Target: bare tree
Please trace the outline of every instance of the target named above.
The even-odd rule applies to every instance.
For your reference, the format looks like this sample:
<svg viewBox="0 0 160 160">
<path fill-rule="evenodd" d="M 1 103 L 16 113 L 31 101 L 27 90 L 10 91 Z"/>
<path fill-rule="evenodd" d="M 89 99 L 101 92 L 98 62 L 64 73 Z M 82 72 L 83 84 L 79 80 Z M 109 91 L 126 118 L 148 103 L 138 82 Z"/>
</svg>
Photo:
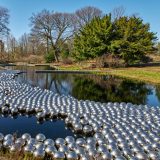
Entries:
<svg viewBox="0 0 160 160">
<path fill-rule="evenodd" d="M 102 15 L 102 11 L 99 9 L 95 7 L 87 6 L 89 7 L 85 7 L 76 11 L 75 13 L 76 23 L 78 26 L 78 28 L 80 28 L 84 26 L 84 25 L 88 23 L 95 17 L 101 17 Z"/>
<path fill-rule="evenodd" d="M 42 40 L 40 41 L 46 42 L 47 50 L 48 51 L 50 46 L 53 51 L 54 51 L 55 60 L 58 62 L 59 61 L 58 56 L 60 51 L 61 45 L 71 37 L 73 32 L 72 31 L 72 25 L 71 21 L 72 17 L 72 14 L 64 13 L 56 13 L 45 10 L 44 10 L 37 14 L 32 14 L 34 15 L 30 18 L 31 22 L 32 30 L 32 35 L 36 35 Z"/>
<path fill-rule="evenodd" d="M 26 55 L 28 54 L 29 50 L 29 35 L 25 33 L 20 37 L 19 41 L 19 45 L 21 54 Z"/>
<path fill-rule="evenodd" d="M 29 43 L 29 47 L 27 48 L 29 48 L 29 52 L 32 54 L 35 54 L 40 55 L 45 53 L 45 48 L 46 50 L 45 45 L 45 43 L 39 39 L 37 35 L 36 36 L 31 34 L 30 34 L 28 38 Z"/>
<path fill-rule="evenodd" d="M 9 32 L 8 23 L 9 25 L 9 10 L 0 6 L 0 35 L 2 36 L 8 34 Z"/>
<path fill-rule="evenodd" d="M 6 51 L 8 55 L 8 62 L 10 58 L 13 60 L 16 53 L 17 43 L 17 42 L 14 36 L 10 34 L 7 36 L 6 45 Z"/>
<path fill-rule="evenodd" d="M 125 8 L 123 6 L 119 6 L 121 7 L 114 8 L 112 12 L 112 15 L 113 19 L 118 19 L 122 17 L 123 15 L 124 17 L 125 12 Z"/>
</svg>

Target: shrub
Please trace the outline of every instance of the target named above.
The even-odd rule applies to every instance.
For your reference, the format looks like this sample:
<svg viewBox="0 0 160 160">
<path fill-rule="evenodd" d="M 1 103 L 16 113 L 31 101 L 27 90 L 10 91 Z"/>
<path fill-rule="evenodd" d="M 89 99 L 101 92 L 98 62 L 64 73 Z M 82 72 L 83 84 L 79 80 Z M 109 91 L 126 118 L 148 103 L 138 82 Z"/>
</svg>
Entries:
<svg viewBox="0 0 160 160">
<path fill-rule="evenodd" d="M 96 67 L 102 68 L 107 67 L 124 67 L 125 65 L 124 61 L 117 57 L 110 54 L 106 54 L 102 55 L 102 56 L 97 58 L 96 61 Z"/>
<path fill-rule="evenodd" d="M 54 61 L 55 60 L 54 53 L 52 52 L 50 52 L 45 55 L 45 59 L 46 63 L 50 63 Z"/>
<path fill-rule="evenodd" d="M 63 58 L 63 63 L 66 64 L 71 65 L 69 64 L 73 64 L 73 61 L 71 59 L 67 58 L 65 58 L 64 60 Z"/>
</svg>

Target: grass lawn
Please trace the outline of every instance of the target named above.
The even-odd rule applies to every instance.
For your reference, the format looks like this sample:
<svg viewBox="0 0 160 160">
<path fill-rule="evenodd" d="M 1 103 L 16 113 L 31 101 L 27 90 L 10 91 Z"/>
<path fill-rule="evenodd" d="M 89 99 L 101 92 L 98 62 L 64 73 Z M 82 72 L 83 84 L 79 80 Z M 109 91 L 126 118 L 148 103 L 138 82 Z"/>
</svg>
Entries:
<svg viewBox="0 0 160 160">
<path fill-rule="evenodd" d="M 142 81 L 158 84 L 160 84 L 160 67 L 146 67 L 142 68 L 133 68 L 117 69 L 112 69 L 106 74 L 110 74 L 126 78 L 129 78 Z"/>
<path fill-rule="evenodd" d="M 108 75 L 113 75 L 125 78 L 135 79 L 136 80 L 143 81 L 156 84 L 160 84 L 160 66 L 156 67 L 138 67 L 120 68 L 103 68 L 87 69 L 82 66 L 74 65 L 75 66 L 69 65 L 67 66 L 59 66 L 58 69 L 63 70 L 82 70 L 88 70 L 96 74 L 103 75 L 107 74 Z"/>
</svg>

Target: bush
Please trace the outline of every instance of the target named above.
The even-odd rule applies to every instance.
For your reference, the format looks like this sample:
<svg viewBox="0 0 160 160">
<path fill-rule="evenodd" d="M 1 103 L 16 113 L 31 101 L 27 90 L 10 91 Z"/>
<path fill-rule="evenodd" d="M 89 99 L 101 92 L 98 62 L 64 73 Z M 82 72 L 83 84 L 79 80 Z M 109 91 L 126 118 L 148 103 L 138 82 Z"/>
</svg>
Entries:
<svg viewBox="0 0 160 160">
<path fill-rule="evenodd" d="M 40 55 L 31 55 L 24 57 L 26 56 L 21 57 L 23 56 L 15 55 L 14 60 L 14 62 L 23 62 L 32 64 L 43 63 L 44 63 L 44 56 Z"/>
<path fill-rule="evenodd" d="M 63 64 L 68 64 L 69 65 L 73 64 L 73 61 L 71 59 L 67 58 L 66 58 L 62 60 L 63 62 Z"/>
<path fill-rule="evenodd" d="M 124 67 L 125 66 L 124 61 L 117 57 L 110 54 L 106 54 L 102 55 L 102 56 L 97 58 L 96 61 L 96 67 L 100 68 L 111 67 Z"/>
<path fill-rule="evenodd" d="M 45 59 L 46 63 L 50 63 L 54 61 L 55 60 L 54 53 L 52 52 L 50 52 L 45 55 Z"/>
</svg>

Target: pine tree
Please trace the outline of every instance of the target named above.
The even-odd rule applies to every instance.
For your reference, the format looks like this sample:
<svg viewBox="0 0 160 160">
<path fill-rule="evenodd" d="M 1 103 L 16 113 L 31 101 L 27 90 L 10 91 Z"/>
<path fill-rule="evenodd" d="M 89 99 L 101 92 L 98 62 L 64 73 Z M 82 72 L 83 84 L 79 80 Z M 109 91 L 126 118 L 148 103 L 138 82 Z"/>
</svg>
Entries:
<svg viewBox="0 0 160 160">
<path fill-rule="evenodd" d="M 156 38 L 154 33 L 152 32 L 150 32 L 150 25 L 148 24 L 144 24 L 142 19 L 138 18 L 134 16 L 130 17 L 126 17 L 126 16 L 115 20 L 114 24 L 116 32 L 116 35 L 115 40 L 113 40 L 111 48 L 113 53 L 118 56 L 125 60 L 126 63 L 129 64 L 137 62 L 144 61 L 145 56 L 147 53 L 148 52 L 153 50 L 154 41 Z"/>
<path fill-rule="evenodd" d="M 76 59 L 81 60 L 85 60 L 90 58 L 94 58 L 110 52 L 111 43 L 113 36 L 113 25 L 111 21 L 111 15 L 107 15 L 102 18 L 98 17 L 94 18 L 90 23 L 86 25 L 80 30 L 78 34 L 75 35 L 74 41 L 74 45 L 75 53 L 74 55 Z"/>
</svg>

